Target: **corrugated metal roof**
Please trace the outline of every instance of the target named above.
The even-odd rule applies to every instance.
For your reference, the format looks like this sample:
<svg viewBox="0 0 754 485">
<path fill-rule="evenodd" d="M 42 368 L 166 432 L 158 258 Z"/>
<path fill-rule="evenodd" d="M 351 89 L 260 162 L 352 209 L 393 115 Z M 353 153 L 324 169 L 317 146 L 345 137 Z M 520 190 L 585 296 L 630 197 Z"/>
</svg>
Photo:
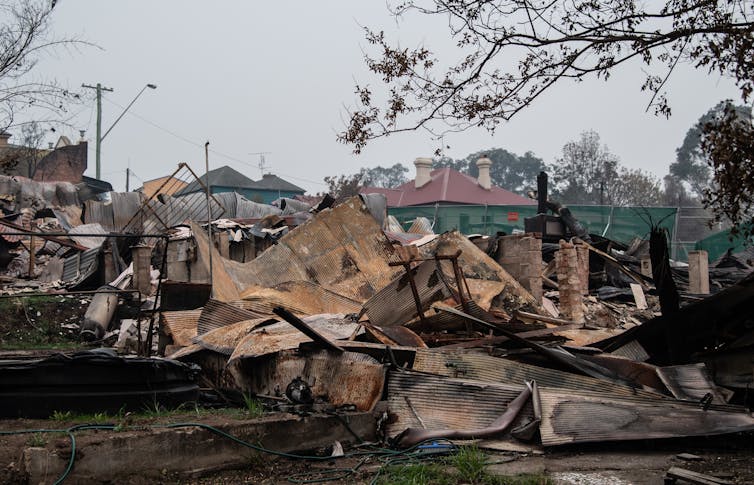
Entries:
<svg viewBox="0 0 754 485">
<path fill-rule="evenodd" d="M 403 325 L 418 315 L 417 308 L 408 274 L 404 273 L 371 297 L 364 305 L 364 309 L 371 323 L 380 326 Z M 433 302 L 440 301 L 451 296 L 450 290 L 446 286 L 440 273 L 439 263 L 433 260 L 429 260 L 421 263 L 410 270 L 418 293 L 422 308 L 426 311 Z"/>
<path fill-rule="evenodd" d="M 429 235 L 434 234 L 431 223 L 428 218 L 424 217 L 417 217 L 406 232 L 412 234 L 418 234 Z"/>
<path fill-rule="evenodd" d="M 200 312 L 200 316 L 197 323 L 197 331 L 198 335 L 202 335 L 212 330 L 236 323 L 242 321 L 261 318 L 266 316 L 249 311 L 243 309 L 233 305 L 212 299 L 210 299 Z"/>
<path fill-rule="evenodd" d="M 117 231 L 113 222 L 113 208 L 111 204 L 99 201 L 91 200 L 84 201 L 84 221 L 86 224 L 95 223 L 99 223 L 108 231 Z"/>
<path fill-rule="evenodd" d="M 143 195 L 139 192 L 110 192 L 110 196 L 113 214 L 113 224 L 117 231 L 122 232 L 131 219 L 137 212 L 141 206 L 143 201 Z"/>
<path fill-rule="evenodd" d="M 394 436 L 408 428 L 443 429 L 477 429 L 487 427 L 505 411 L 508 404 L 526 388 L 523 382 L 519 385 L 510 385 L 450 378 L 402 371 L 391 371 L 388 375 L 387 398 L 389 413 L 394 418 L 388 422 L 387 429 L 388 436 Z M 512 429 L 534 417 L 530 399 L 512 425 Z"/>
<path fill-rule="evenodd" d="M 172 337 L 174 345 L 184 346 L 188 346 L 192 344 L 192 339 L 197 336 L 197 323 L 201 314 L 202 310 L 188 310 L 184 311 L 166 311 L 161 313 L 160 317 L 160 321 L 167 334 Z"/>
<path fill-rule="evenodd" d="M 754 418 L 743 408 L 713 405 L 708 409 L 702 409 L 699 404 L 681 401 L 649 399 L 637 396 L 631 397 L 619 397 L 609 393 L 590 393 L 583 391 L 565 390 L 540 387 L 542 418 L 540 429 L 543 446 L 550 446 L 577 443 L 618 441 L 713 435 L 754 430 Z"/>
<path fill-rule="evenodd" d="M 261 319 L 246 320 L 212 330 L 195 338 L 194 342 L 200 345 L 204 348 L 230 356 L 238 344 L 247 334 L 260 325 L 268 321 L 270 319 L 263 318 Z"/>
</svg>

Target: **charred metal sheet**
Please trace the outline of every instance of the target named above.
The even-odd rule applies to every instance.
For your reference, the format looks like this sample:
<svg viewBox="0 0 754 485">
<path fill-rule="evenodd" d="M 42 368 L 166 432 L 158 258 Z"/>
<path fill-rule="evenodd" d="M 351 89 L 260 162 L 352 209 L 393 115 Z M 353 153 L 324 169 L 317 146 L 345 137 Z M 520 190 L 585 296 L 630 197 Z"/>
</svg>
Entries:
<svg viewBox="0 0 754 485">
<path fill-rule="evenodd" d="M 243 337 L 238 343 L 230 358 L 230 362 L 237 359 L 258 357 L 283 350 L 296 349 L 301 343 L 313 341 L 287 322 L 280 322 L 253 330 Z M 307 324 L 328 339 L 333 340 L 346 339 L 358 330 L 359 325 L 351 320 L 342 318 L 342 315 L 316 315 L 303 319 Z"/>
<path fill-rule="evenodd" d="M 260 219 L 268 215 L 273 214 L 280 215 L 282 210 L 271 205 L 258 203 L 249 200 L 236 192 L 214 193 L 213 195 L 225 209 L 224 217 L 232 219 Z"/>
<path fill-rule="evenodd" d="M 295 199 L 287 198 L 279 198 L 280 206 L 283 215 L 289 215 L 301 212 L 307 212 L 311 209 L 310 205 L 304 202 Z"/>
<path fill-rule="evenodd" d="M 608 381 L 514 361 L 503 358 L 493 357 L 479 352 L 439 349 L 416 349 L 412 370 L 451 377 L 498 383 L 513 384 L 533 380 L 541 387 L 601 392 L 617 396 L 643 396 L 647 398 L 668 399 L 664 395 L 638 389 L 634 389 Z"/>
<path fill-rule="evenodd" d="M 411 277 L 414 281 L 422 308 L 425 312 L 432 303 L 443 300 L 451 296 L 451 292 L 445 283 L 440 271 L 438 261 L 428 260 L 410 269 L 410 275 L 405 272 L 371 297 L 364 305 L 363 309 L 371 323 L 380 326 L 391 326 L 405 324 L 418 315 L 417 306 L 410 282 Z"/>
<path fill-rule="evenodd" d="M 103 349 L 67 354 L 59 353 L 45 359 L 28 361 L 0 361 L 0 417 L 32 417 L 47 418 L 55 411 L 98 412 L 141 411 L 148 406 L 154 406 L 155 402 L 172 408 L 189 401 L 196 400 L 198 393 L 196 378 L 198 368 L 175 361 L 163 359 L 123 358 Z"/>
<path fill-rule="evenodd" d="M 719 393 L 707 369 L 705 364 L 701 363 L 694 364 L 660 367 L 656 369 L 657 374 L 676 399 L 695 401 L 699 402 L 707 397 L 707 395 L 712 396 L 712 402 L 720 404 L 724 404 L 726 401 L 723 395 Z"/>
<path fill-rule="evenodd" d="M 540 430 L 543 446 L 550 446 L 577 443 L 619 441 L 714 435 L 754 430 L 754 418 L 745 409 L 732 406 L 711 405 L 705 410 L 697 404 L 681 401 L 648 399 L 640 397 L 618 397 L 612 394 L 545 388 L 540 386 L 540 393 L 542 409 L 542 419 Z"/>
<path fill-rule="evenodd" d="M 160 321 L 162 328 L 166 334 L 172 338 L 174 345 L 183 346 L 188 346 L 192 344 L 192 339 L 197 336 L 197 326 L 202 310 L 187 310 L 183 311 L 166 311 L 161 313 L 160 317 Z"/>
<path fill-rule="evenodd" d="M 366 331 L 378 340 L 383 343 L 394 345 L 423 348 L 427 348 L 426 343 L 416 333 L 404 326 L 381 327 L 370 325 L 365 327 Z M 383 337 L 387 337 L 391 343 L 385 341 Z"/>
<path fill-rule="evenodd" d="M 509 404 L 525 390 L 525 384 L 513 385 L 450 378 L 410 372 L 392 371 L 388 375 L 387 398 L 389 417 L 387 431 L 389 436 L 394 436 L 408 428 L 441 429 L 474 429 L 485 428 L 495 421 L 506 409 Z M 531 420 L 534 415 L 530 399 L 512 424 L 515 427 Z"/>
<path fill-rule="evenodd" d="M 264 316 L 259 315 L 230 304 L 221 302 L 211 298 L 204 306 L 201 311 L 201 315 L 197 324 L 197 331 L 198 335 L 202 335 L 212 330 L 227 326 L 238 322 L 261 318 Z"/>
<path fill-rule="evenodd" d="M 351 405 L 362 411 L 371 411 L 381 398 L 385 381 L 385 367 L 375 359 L 361 353 L 345 352 L 337 355 L 324 351 L 301 355 L 294 351 L 282 351 L 276 354 L 257 359 L 242 361 L 232 370 L 237 382 L 241 383 L 243 390 L 255 395 L 283 397 L 289 383 L 299 377 L 308 384 L 316 401 L 322 401 L 336 406 Z"/>
<path fill-rule="evenodd" d="M 209 299 L 211 289 L 211 285 L 204 283 L 183 282 L 166 280 L 162 282 L 160 301 L 160 308 L 164 311 L 191 310 L 203 307 Z"/>
<path fill-rule="evenodd" d="M 744 348 L 728 349 L 719 351 L 701 358 L 706 364 L 713 376 L 716 383 L 723 386 L 741 389 L 750 389 L 754 388 L 754 350 L 754 346 L 742 347 Z"/>
<path fill-rule="evenodd" d="M 85 224 L 72 228 L 68 233 L 69 237 L 78 244 L 87 248 L 97 248 L 101 246 L 106 239 L 108 233 L 100 223 L 92 223 L 90 224 Z M 103 237 L 91 236 L 93 234 L 101 234 Z M 80 236 L 77 234 L 88 234 L 85 236 Z"/>
<path fill-rule="evenodd" d="M 440 439 L 469 439 L 490 438 L 502 435 L 507 432 L 534 391 L 533 383 L 526 382 L 526 387 L 514 400 L 510 402 L 503 413 L 485 428 L 459 429 L 444 429 L 432 430 L 413 428 L 409 428 L 394 439 L 399 447 L 410 447 L 416 445 L 424 441 Z M 536 407 L 535 409 L 535 420 L 531 421 L 536 426 L 538 425 Z M 529 428 L 530 424 L 524 424 L 523 427 Z"/>
<path fill-rule="evenodd" d="M 199 335 L 193 340 L 198 344 L 205 348 L 228 356 L 232 354 L 240 342 L 251 332 L 258 327 L 269 322 L 269 319 L 263 318 L 261 319 L 246 320 L 212 330 L 204 334 Z"/>
</svg>

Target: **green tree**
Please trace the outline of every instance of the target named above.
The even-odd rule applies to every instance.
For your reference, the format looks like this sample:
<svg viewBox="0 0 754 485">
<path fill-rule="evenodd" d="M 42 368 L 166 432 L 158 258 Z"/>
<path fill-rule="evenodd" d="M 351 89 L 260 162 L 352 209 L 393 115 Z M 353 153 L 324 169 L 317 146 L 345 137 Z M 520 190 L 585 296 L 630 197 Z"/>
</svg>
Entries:
<svg viewBox="0 0 754 485">
<path fill-rule="evenodd" d="M 525 196 L 526 191 L 536 187 L 536 178 L 540 171 L 545 170 L 545 165 L 542 159 L 538 158 L 530 150 L 521 156 L 500 148 L 492 148 L 492 149 L 471 154 L 466 159 L 469 168 L 467 173 L 474 178 L 478 177 L 478 168 L 475 162 L 485 154 L 492 162 L 490 169 L 490 176 L 492 184 Z"/>
<path fill-rule="evenodd" d="M 450 37 L 455 41 L 456 51 L 440 60 L 425 44 L 412 48 L 397 46 L 381 32 L 366 29 L 366 39 L 372 50 L 366 57 L 367 68 L 387 85 L 386 96 L 380 96 L 367 84 L 356 84 L 357 105 L 350 113 L 348 125 L 337 138 L 359 152 L 370 140 L 394 133 L 424 128 L 436 134 L 479 126 L 493 132 L 502 121 L 511 119 L 553 86 L 564 81 L 589 78 L 608 79 L 616 67 L 635 61 L 642 63 L 643 81 L 639 87 L 650 93 L 648 103 L 656 112 L 668 116 L 671 111 L 664 88 L 678 63 L 686 63 L 706 74 L 713 72 L 731 78 L 738 87 L 743 101 L 747 101 L 754 89 L 754 25 L 752 0 L 669 0 L 658 2 L 641 2 L 636 0 L 573 1 L 568 0 L 402 0 L 392 9 L 399 18 L 413 14 L 435 17 L 447 24 Z"/>
<path fill-rule="evenodd" d="M 384 167 L 378 166 L 373 168 L 363 169 L 364 179 L 362 182 L 367 186 L 387 188 L 394 188 L 408 181 L 407 174 L 409 169 L 400 163 L 396 163 L 391 167 Z"/>
<path fill-rule="evenodd" d="M 579 140 L 566 143 L 562 150 L 562 155 L 550 168 L 552 187 L 552 198 L 567 204 L 611 204 L 611 191 L 613 183 L 617 180 L 619 161 L 617 157 L 610 152 L 606 146 L 601 144 L 599 135 L 594 131 L 586 131 L 581 134 Z"/>
</svg>

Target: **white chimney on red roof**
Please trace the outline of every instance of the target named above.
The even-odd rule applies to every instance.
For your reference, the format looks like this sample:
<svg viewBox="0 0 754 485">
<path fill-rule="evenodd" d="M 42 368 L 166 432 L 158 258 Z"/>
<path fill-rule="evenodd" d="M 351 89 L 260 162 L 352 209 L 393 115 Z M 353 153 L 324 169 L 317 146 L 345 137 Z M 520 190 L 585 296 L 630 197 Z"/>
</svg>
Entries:
<svg viewBox="0 0 754 485">
<path fill-rule="evenodd" d="M 491 186 L 490 169 L 492 162 L 486 155 L 482 155 L 482 157 L 477 160 L 476 164 L 478 168 L 478 184 L 483 188 L 487 190 L 491 190 Z"/>
<path fill-rule="evenodd" d="M 432 158 L 420 157 L 415 159 L 414 164 L 416 168 L 415 188 L 419 188 L 423 186 L 428 183 L 431 179 L 430 175 L 432 164 Z"/>
</svg>

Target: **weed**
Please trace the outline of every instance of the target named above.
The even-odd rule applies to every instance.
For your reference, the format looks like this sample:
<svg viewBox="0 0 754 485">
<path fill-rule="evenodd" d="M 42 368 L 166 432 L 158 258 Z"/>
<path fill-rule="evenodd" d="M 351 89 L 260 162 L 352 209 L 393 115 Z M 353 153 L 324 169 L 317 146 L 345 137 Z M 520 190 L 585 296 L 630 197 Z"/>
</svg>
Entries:
<svg viewBox="0 0 754 485">
<path fill-rule="evenodd" d="M 155 397 L 151 405 L 145 405 L 143 415 L 151 418 L 162 417 L 166 414 L 168 410 L 159 403 Z"/>
<path fill-rule="evenodd" d="M 261 417 L 264 413 L 264 408 L 262 403 L 248 394 L 244 393 L 243 397 L 246 409 L 248 416 L 252 418 L 256 418 Z"/>
<path fill-rule="evenodd" d="M 35 433 L 29 437 L 27 441 L 27 445 L 31 447 L 43 447 L 47 445 L 47 440 L 43 433 Z"/>
<path fill-rule="evenodd" d="M 450 457 L 448 461 L 456 468 L 460 478 L 463 482 L 475 484 L 478 483 L 483 483 L 486 473 L 487 457 L 477 446 L 461 446 L 456 453 Z"/>
<path fill-rule="evenodd" d="M 53 412 L 50 418 L 55 421 L 71 421 L 73 417 L 73 415 L 71 411 L 64 411 L 66 412 L 58 411 L 53 411 Z"/>
<path fill-rule="evenodd" d="M 445 485 L 451 485 L 459 483 L 453 475 L 447 473 L 441 465 L 437 463 L 415 463 L 404 465 L 392 465 L 385 468 L 382 472 L 377 483 L 383 485 L 422 485 L 426 484 Z"/>
</svg>

